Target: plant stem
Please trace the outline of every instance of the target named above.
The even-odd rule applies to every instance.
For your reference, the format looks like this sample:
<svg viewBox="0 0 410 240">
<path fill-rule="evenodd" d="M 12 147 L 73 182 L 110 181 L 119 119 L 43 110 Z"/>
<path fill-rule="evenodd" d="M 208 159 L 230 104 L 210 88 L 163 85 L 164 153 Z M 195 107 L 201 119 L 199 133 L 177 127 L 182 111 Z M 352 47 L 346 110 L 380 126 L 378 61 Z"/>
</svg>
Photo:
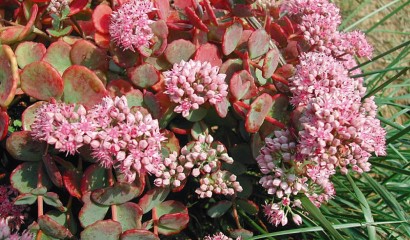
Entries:
<svg viewBox="0 0 410 240">
<path fill-rule="evenodd" d="M 234 218 L 238 229 L 241 229 L 242 228 L 239 221 L 238 213 L 236 203 L 236 201 L 233 201 L 233 206 L 232 204 L 233 212 L 233 216 Z"/>
<path fill-rule="evenodd" d="M 153 233 L 158 236 L 158 217 L 156 208 L 154 207 L 152 210 L 153 227 Z"/>
<path fill-rule="evenodd" d="M 43 196 L 39 195 L 38 197 L 37 195 L 38 211 L 38 217 L 43 215 L 44 214 L 43 207 Z M 40 163 L 38 171 L 37 180 L 37 188 L 43 187 L 42 186 L 42 163 Z"/>
<path fill-rule="evenodd" d="M 239 209 L 238 211 L 239 213 L 248 223 L 262 234 L 266 234 L 269 233 L 262 228 L 255 222 L 249 217 L 241 210 Z M 275 239 L 271 237 L 267 238 L 272 240 Z"/>
<path fill-rule="evenodd" d="M 112 220 L 116 221 L 118 220 L 117 215 L 117 208 L 115 204 L 111 205 Z M 108 169 L 107 172 L 108 170 L 108 175 L 109 185 L 112 186 L 113 186 L 115 181 L 114 178 L 112 171 L 112 169 Z"/>
</svg>

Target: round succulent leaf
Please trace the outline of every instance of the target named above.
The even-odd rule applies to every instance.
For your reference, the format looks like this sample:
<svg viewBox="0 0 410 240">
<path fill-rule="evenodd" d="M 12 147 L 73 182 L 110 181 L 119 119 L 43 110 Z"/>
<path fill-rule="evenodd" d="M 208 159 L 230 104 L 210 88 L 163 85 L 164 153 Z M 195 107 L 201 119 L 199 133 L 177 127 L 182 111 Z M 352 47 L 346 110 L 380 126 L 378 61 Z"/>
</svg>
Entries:
<svg viewBox="0 0 410 240">
<path fill-rule="evenodd" d="M 170 15 L 170 2 L 167 0 L 157 0 L 153 2 L 156 9 L 158 9 L 158 11 L 157 12 L 160 19 L 167 20 L 169 15 Z"/>
<path fill-rule="evenodd" d="M 78 103 L 83 105 L 87 108 L 90 108 L 99 103 L 100 103 L 103 97 L 107 96 L 107 92 L 102 82 L 95 73 L 83 66 L 75 65 L 70 67 L 65 71 L 63 75 L 64 85 L 64 93 L 62 98 L 64 102 L 69 103 Z"/>
<path fill-rule="evenodd" d="M 57 210 L 51 210 L 46 213 L 46 215 L 50 217 L 51 219 L 55 221 L 59 224 L 63 226 L 68 228 L 72 234 L 75 234 L 77 231 L 77 225 L 74 217 L 69 217 L 69 221 L 67 221 L 67 213 L 65 212 L 61 212 Z M 69 215 L 72 216 L 72 212 L 69 212 Z"/>
<path fill-rule="evenodd" d="M 194 60 L 204 62 L 208 62 L 213 66 L 218 66 L 218 67 L 222 65 L 222 57 L 220 52 L 217 46 L 215 45 L 210 43 L 206 43 L 206 44 L 201 45 L 197 50 L 194 57 Z"/>
<path fill-rule="evenodd" d="M 157 206 L 165 200 L 168 195 L 170 191 L 168 188 L 154 188 L 145 193 L 143 197 L 141 197 L 138 203 L 138 204 L 142 209 L 144 214 L 150 211 L 152 208 Z"/>
<path fill-rule="evenodd" d="M 232 206 L 232 202 L 227 200 L 223 200 L 218 202 L 209 208 L 207 211 L 208 216 L 212 218 L 218 218 L 224 215 Z"/>
<path fill-rule="evenodd" d="M 21 89 L 28 95 L 36 99 L 49 101 L 51 98 L 58 99 L 62 96 L 63 92 L 63 82 L 61 77 L 57 70 L 53 68 L 50 64 L 44 61 L 38 61 L 29 64 L 25 66 L 21 73 Z"/>
<path fill-rule="evenodd" d="M 230 81 L 229 85 L 231 92 L 231 93 L 235 98 L 237 100 L 245 99 L 249 99 L 253 97 L 257 94 L 257 88 L 254 82 L 255 81 L 251 74 L 247 71 L 246 70 L 242 70 L 240 71 L 235 73 L 232 77 Z"/>
<path fill-rule="evenodd" d="M 97 46 L 104 49 L 108 49 L 110 45 L 110 35 L 108 34 L 104 34 L 97 31 L 97 32 L 94 33 L 94 39 Z"/>
<path fill-rule="evenodd" d="M 123 232 L 120 239 L 123 240 L 136 240 L 134 239 L 143 240 L 160 240 L 158 239 L 160 238 L 150 231 L 142 229 L 133 229 Z"/>
<path fill-rule="evenodd" d="M 46 145 L 44 142 L 40 142 L 33 139 L 30 131 L 19 131 L 17 132 L 13 132 L 7 139 L 6 144 L 6 148 L 9 154 L 15 159 L 23 161 L 41 161 L 45 150 Z"/>
<path fill-rule="evenodd" d="M 226 74 L 226 76 L 225 81 L 229 84 L 232 77 L 236 72 L 243 70 L 243 63 L 241 59 L 228 59 L 221 65 L 220 70 L 219 72 L 222 73 Z"/>
<path fill-rule="evenodd" d="M 283 121 L 285 121 L 289 118 L 290 112 L 287 110 L 289 105 L 289 99 L 286 95 L 282 94 L 278 94 L 273 97 L 273 105 L 269 114 L 272 117 L 279 121 L 285 122 Z"/>
<path fill-rule="evenodd" d="M 37 113 L 36 113 L 39 108 L 45 103 L 47 102 L 43 101 L 38 101 L 26 108 L 22 114 L 22 129 L 25 131 L 31 131 L 31 125 L 34 123 Z"/>
<path fill-rule="evenodd" d="M 242 143 L 234 146 L 229 149 L 229 155 L 233 158 L 235 162 L 237 161 L 241 163 L 249 165 L 250 164 L 255 164 L 255 160 L 253 157 L 251 149 L 248 143 Z"/>
<path fill-rule="evenodd" d="M 42 60 L 49 63 L 62 75 L 66 69 L 72 65 L 71 59 L 70 58 L 71 46 L 65 42 L 63 41 L 56 41 L 49 46 Z"/>
<path fill-rule="evenodd" d="M 15 53 L 17 60 L 18 65 L 21 69 L 25 67 L 27 65 L 33 62 L 39 61 L 42 59 L 46 52 L 46 50 L 45 46 L 41 43 L 39 43 L 27 41 L 28 42 L 23 42 L 18 45 L 16 49 Z"/>
<path fill-rule="evenodd" d="M 231 231 L 230 232 L 230 236 L 235 239 L 238 238 L 243 239 L 247 239 L 252 237 L 253 236 L 253 232 L 242 228 L 238 229 L 235 229 Z"/>
<path fill-rule="evenodd" d="M 69 16 L 71 16 L 79 12 L 88 4 L 88 0 L 75 0 L 71 1 L 71 2 L 69 6 L 70 6 L 70 11 Z"/>
<path fill-rule="evenodd" d="M 147 91 L 144 94 L 143 99 L 144 107 L 146 107 L 155 119 L 159 119 L 161 116 L 161 106 L 159 100 L 154 93 Z"/>
<path fill-rule="evenodd" d="M 73 26 L 69 25 L 61 29 L 57 30 L 52 29 L 50 28 L 45 31 L 51 36 L 55 38 L 58 38 L 66 36 L 70 34 L 71 34 L 72 30 L 73 30 Z"/>
<path fill-rule="evenodd" d="M 140 88 L 145 88 L 145 89 L 150 87 L 157 83 L 160 79 L 160 74 L 153 65 L 152 65 L 148 63 L 144 63 L 144 64 L 138 66 L 138 67 L 131 69 L 129 69 L 128 74 L 129 77 L 131 82 L 136 86 Z"/>
<path fill-rule="evenodd" d="M 7 135 L 8 131 L 9 121 L 10 120 L 8 115 L 7 112 L 3 111 L 0 110 L 0 141 L 4 139 Z"/>
<path fill-rule="evenodd" d="M 223 98 L 221 102 L 216 103 L 215 108 L 216 111 L 219 117 L 224 118 L 227 116 L 229 105 L 230 107 L 230 104 L 227 98 Z"/>
<path fill-rule="evenodd" d="M 223 36 L 225 32 L 226 28 L 225 26 L 219 26 L 209 25 L 207 26 L 210 31 L 209 30 L 207 37 L 208 35 L 208 40 L 212 42 L 218 42 L 218 43 L 222 42 Z"/>
<path fill-rule="evenodd" d="M 188 121 L 195 122 L 201 121 L 206 115 L 208 111 L 208 109 L 202 106 L 197 109 L 192 111 L 191 111 L 187 117 L 185 117 Z"/>
<path fill-rule="evenodd" d="M 241 198 L 247 199 L 252 193 L 253 191 L 253 184 L 255 184 L 255 182 L 250 178 L 246 176 L 242 175 L 240 176 L 238 176 L 237 180 L 240 184 L 242 186 L 243 190 L 242 192 L 237 192 L 237 196 Z"/>
<path fill-rule="evenodd" d="M 120 222 L 123 231 L 126 231 L 132 229 L 140 229 L 141 227 L 141 221 L 143 213 L 142 209 L 141 208 L 138 204 L 132 202 L 129 202 L 116 206 L 117 210 L 117 221 Z"/>
<path fill-rule="evenodd" d="M 12 26 L 3 28 L 0 34 L 0 42 L 3 44 L 12 44 L 18 41 L 19 36 L 25 31 L 24 27 L 18 26 Z"/>
<path fill-rule="evenodd" d="M 11 174 L 10 179 L 11 185 L 21 193 L 29 193 L 33 190 L 37 188 L 38 173 L 38 169 L 41 163 L 37 162 L 26 162 L 19 165 L 15 168 Z M 52 186 L 50 181 L 47 176 L 43 174 L 42 179 L 42 185 L 48 188 Z"/>
<path fill-rule="evenodd" d="M 168 201 L 161 202 L 159 205 L 155 206 L 157 214 L 158 218 L 159 217 L 169 214 L 181 213 L 188 214 L 188 210 L 186 206 L 182 203 L 178 201 L 172 200 L 166 200 Z"/>
<path fill-rule="evenodd" d="M 112 59 L 117 65 L 123 68 L 130 68 L 134 66 L 137 62 L 139 58 L 139 54 L 130 50 L 125 50 L 113 43 L 111 43 L 109 49 Z"/>
<path fill-rule="evenodd" d="M 127 183 L 116 183 L 115 185 L 108 187 L 92 191 L 91 197 L 93 201 L 99 204 L 104 205 L 122 204 L 131 200 L 136 197 L 140 193 L 139 188 L 131 185 Z"/>
<path fill-rule="evenodd" d="M 168 44 L 167 48 L 164 53 L 164 54 L 166 58 L 171 64 L 180 63 L 181 61 L 182 60 L 187 61 L 192 57 L 196 50 L 196 49 L 195 45 L 191 42 L 183 39 L 178 39 Z"/>
<path fill-rule="evenodd" d="M 102 188 L 104 188 L 108 186 L 108 177 L 107 170 L 99 165 L 100 164 L 94 164 L 90 166 L 89 166 L 84 173 L 81 182 L 81 191 L 83 195 L 87 192 Z"/>
<path fill-rule="evenodd" d="M 56 164 L 54 160 L 51 155 L 47 154 L 42 157 L 45 168 L 48 175 L 53 184 L 60 188 L 63 187 L 63 179 L 61 173 Z"/>
<path fill-rule="evenodd" d="M 165 21 L 161 19 L 161 20 L 156 21 L 149 25 L 152 30 L 153 34 L 159 37 L 164 39 L 168 37 L 168 29 L 167 25 Z"/>
<path fill-rule="evenodd" d="M 159 218 L 158 225 L 158 232 L 161 234 L 168 236 L 176 234 L 182 231 L 188 225 L 189 221 L 189 215 L 186 213 L 175 213 L 173 214 L 166 214 Z"/>
<path fill-rule="evenodd" d="M 19 76 L 17 62 L 16 57 L 13 52 L 11 48 L 7 45 L 0 45 L 0 70 L 1 68 L 0 75 L 0 107 L 6 107 L 10 104 L 14 97 L 19 80 Z"/>
<path fill-rule="evenodd" d="M 24 193 L 26 194 L 21 194 L 14 199 L 13 204 L 16 205 L 30 205 L 34 204 L 37 200 L 37 196 L 30 193 Z"/>
<path fill-rule="evenodd" d="M 248 214 L 252 215 L 256 215 L 259 211 L 259 208 L 257 204 L 250 200 L 245 199 L 237 198 L 236 202 L 237 206 L 238 207 L 243 210 Z"/>
<path fill-rule="evenodd" d="M 58 194 L 57 194 L 53 192 L 47 192 L 43 197 L 44 202 L 49 205 L 59 209 L 61 211 L 66 211 L 66 209 L 63 205 L 59 198 Z"/>
<path fill-rule="evenodd" d="M 235 22 L 227 28 L 223 36 L 222 41 L 222 50 L 225 55 L 228 55 L 232 53 L 236 48 L 242 36 L 243 31 L 243 27 L 242 24 L 238 22 Z"/>
<path fill-rule="evenodd" d="M 94 10 L 92 16 L 92 20 L 97 31 L 107 34 L 109 33 L 109 28 L 111 17 L 112 10 L 108 5 L 104 4 L 99 4 Z"/>
<path fill-rule="evenodd" d="M 38 217 L 38 223 L 40 227 L 41 230 L 47 235 L 54 238 L 60 239 L 64 239 L 73 237 L 73 235 L 70 231 L 70 230 L 60 224 L 49 216 L 45 215 L 43 215 Z"/>
<path fill-rule="evenodd" d="M 109 240 L 117 240 L 119 239 L 122 232 L 121 224 L 118 222 L 111 220 L 102 220 L 104 221 L 99 221 L 85 228 L 81 233 L 81 239 L 94 240 L 102 240 L 100 239 Z"/>
<path fill-rule="evenodd" d="M 269 43 L 271 38 L 270 37 L 268 33 L 263 29 L 259 29 L 254 31 L 251 35 L 248 40 L 248 46 L 250 58 L 253 59 L 263 55 L 264 54 L 269 51 Z"/>
<path fill-rule="evenodd" d="M 164 147 L 168 148 L 171 152 L 175 151 L 175 152 L 179 153 L 180 147 L 178 138 L 176 137 L 174 133 L 166 129 L 165 128 L 162 132 L 163 136 L 167 139 L 165 141 L 161 142 L 161 145 Z"/>
<path fill-rule="evenodd" d="M 80 65 L 84 66 L 91 70 L 100 70 L 104 71 L 108 69 L 108 57 L 106 51 L 96 46 L 89 41 L 85 40 L 78 40 L 72 47 L 70 54 L 70 58 L 73 64 Z"/>
<path fill-rule="evenodd" d="M 254 133 L 258 131 L 260 127 L 263 123 L 266 116 L 267 116 L 273 105 L 272 97 L 268 94 L 267 93 L 263 93 L 254 100 L 251 105 L 250 108 L 249 112 L 247 113 L 245 125 L 246 128 L 249 133 Z"/>
<path fill-rule="evenodd" d="M 134 89 L 130 82 L 126 81 L 122 79 L 117 79 L 112 81 L 111 81 L 107 84 L 106 88 L 110 96 L 113 98 L 116 96 L 120 97 L 124 95 L 129 92 L 133 91 Z"/>
<path fill-rule="evenodd" d="M 136 89 L 134 89 L 131 91 L 126 93 L 125 96 L 127 99 L 128 105 L 130 108 L 136 106 L 142 106 L 143 104 L 143 94 L 140 90 Z"/>
<path fill-rule="evenodd" d="M 105 206 L 94 203 L 91 199 L 91 192 L 87 192 L 82 196 L 82 200 L 84 204 L 81 209 L 79 213 L 78 218 L 82 227 L 84 228 L 96 222 L 104 219 L 106 215 L 109 208 L 109 206 Z"/>
<path fill-rule="evenodd" d="M 279 52 L 277 48 L 273 48 L 267 53 L 264 59 L 262 70 L 262 76 L 267 79 L 271 77 L 275 71 L 278 66 L 280 53 Z"/>
</svg>

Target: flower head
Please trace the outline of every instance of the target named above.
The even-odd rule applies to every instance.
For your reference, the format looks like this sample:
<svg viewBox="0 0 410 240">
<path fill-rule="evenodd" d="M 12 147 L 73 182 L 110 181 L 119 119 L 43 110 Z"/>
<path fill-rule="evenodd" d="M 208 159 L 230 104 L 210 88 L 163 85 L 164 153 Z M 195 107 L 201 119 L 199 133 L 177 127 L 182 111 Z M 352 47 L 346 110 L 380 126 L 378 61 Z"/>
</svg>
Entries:
<svg viewBox="0 0 410 240">
<path fill-rule="evenodd" d="M 23 211 L 27 208 L 23 205 L 15 205 L 13 201 L 14 201 L 14 199 L 18 194 L 17 190 L 13 189 L 11 186 L 1 185 L 0 186 L 0 219 L 4 219 L 5 221 L 7 220 L 8 225 L 12 227 L 12 229 L 19 229 L 21 224 L 23 223 L 24 217 Z M 0 239 L 2 239 L 1 236 Z"/>
<path fill-rule="evenodd" d="M 52 14 L 55 14 L 60 16 L 62 13 L 62 12 L 64 9 L 69 7 L 70 0 L 51 0 L 47 8 L 47 11 Z"/>
<path fill-rule="evenodd" d="M 130 49 L 128 50 L 134 51 L 142 47 L 149 47 L 149 41 L 153 38 L 153 34 L 151 29 L 149 26 L 153 21 L 149 19 L 147 13 L 153 11 L 153 3 L 149 0 L 132 0 L 123 4 L 115 11 L 111 15 L 111 22 L 109 26 L 109 32 L 114 42 L 118 45 L 124 48 L 124 50 Z"/>
<path fill-rule="evenodd" d="M 199 106 L 207 102 L 214 105 L 222 101 L 228 94 L 227 90 L 228 86 L 225 82 L 226 74 L 219 74 L 219 67 L 212 67 L 210 63 L 190 60 L 191 61 L 186 62 L 182 60 L 179 64 L 174 64 L 172 69 L 163 73 L 165 77 L 166 90 L 165 93 L 169 95 L 171 101 L 178 104 L 174 111 L 181 114 L 185 117 L 187 117 L 191 111 L 199 108 Z"/>
</svg>

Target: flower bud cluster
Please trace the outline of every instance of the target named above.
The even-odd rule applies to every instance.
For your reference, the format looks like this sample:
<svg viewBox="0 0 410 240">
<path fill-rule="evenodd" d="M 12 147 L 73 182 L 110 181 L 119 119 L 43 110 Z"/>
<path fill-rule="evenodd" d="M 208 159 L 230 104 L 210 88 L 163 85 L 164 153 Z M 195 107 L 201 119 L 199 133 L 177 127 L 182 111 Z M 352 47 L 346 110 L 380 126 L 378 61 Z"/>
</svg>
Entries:
<svg viewBox="0 0 410 240">
<path fill-rule="evenodd" d="M 111 14 L 111 21 L 109 27 L 109 33 L 112 39 L 116 44 L 120 46 L 125 50 L 130 50 L 135 52 L 138 49 L 144 47 L 149 47 L 150 41 L 154 35 L 149 25 L 155 21 L 150 20 L 147 14 L 153 11 L 154 7 L 152 1 L 148 0 L 131 0 L 124 3 L 116 10 Z"/>
<path fill-rule="evenodd" d="M 236 176 L 226 171 L 221 171 L 221 161 L 231 164 L 233 163 L 233 159 L 227 154 L 227 151 L 224 145 L 215 141 L 211 135 L 203 136 L 205 135 L 199 135 L 198 140 L 189 143 L 181 149 L 181 154 L 179 158 L 180 163 L 187 169 L 192 169 L 192 176 L 196 177 L 201 176 L 200 180 L 200 187 L 195 191 L 201 198 L 210 197 L 214 194 L 232 195 L 236 192 L 241 192 L 242 188 L 236 180 Z"/>
<path fill-rule="evenodd" d="M 203 240 L 233 240 L 233 239 L 225 235 L 221 232 L 218 233 L 211 236 L 210 235 L 206 236 L 205 236 Z M 242 239 L 241 237 L 237 237 L 236 240 L 240 240 Z"/>
<path fill-rule="evenodd" d="M 156 178 L 154 181 L 154 184 L 159 187 L 163 187 L 170 186 L 177 188 L 181 186 L 184 180 L 186 180 L 190 172 L 190 168 L 185 167 L 179 162 L 178 157 L 178 153 L 174 151 L 167 157 L 158 165 L 158 169 L 155 174 Z"/>
<path fill-rule="evenodd" d="M 62 12 L 64 8 L 69 8 L 69 5 L 70 1 L 68 0 L 51 0 L 47 8 L 47 11 L 51 14 L 55 14 L 59 16 L 61 16 Z"/>
<path fill-rule="evenodd" d="M 268 220 L 271 224 L 276 226 L 280 225 L 284 226 L 288 223 L 288 219 L 287 215 L 289 212 L 291 213 L 293 222 L 297 225 L 303 224 L 302 223 L 302 219 L 300 215 L 296 213 L 294 213 L 292 209 L 297 208 L 301 209 L 302 208 L 300 200 L 297 199 L 292 202 L 289 198 L 285 197 L 278 203 L 273 203 L 265 204 L 263 210 L 265 215 L 268 219 Z"/>
<path fill-rule="evenodd" d="M 182 60 L 179 64 L 175 63 L 172 69 L 164 72 L 166 89 L 165 93 L 168 94 L 171 101 L 178 104 L 173 111 L 180 113 L 185 117 L 189 115 L 191 111 L 199 108 L 199 106 L 207 102 L 214 105 L 222 101 L 228 94 L 227 90 L 228 86 L 225 82 L 226 75 L 218 73 L 219 71 L 219 67 L 212 67 L 210 63 L 191 60 L 187 62 Z"/>
<path fill-rule="evenodd" d="M 138 174 L 146 172 L 155 174 L 159 165 L 162 161 L 161 148 L 161 142 L 165 139 L 159 131 L 158 121 L 153 119 L 150 114 L 144 114 L 140 111 L 129 108 L 125 97 L 112 99 L 106 96 L 101 103 L 87 112 L 83 106 L 78 105 L 75 112 L 75 105 L 69 105 L 62 103 L 48 103 L 39 109 L 38 114 L 32 128 L 32 135 L 35 139 L 45 141 L 49 144 L 55 145 L 55 147 L 61 151 L 66 151 L 71 154 L 75 153 L 77 149 L 85 144 L 89 144 L 92 150 L 92 155 L 105 168 L 117 168 L 125 177 L 128 182 L 132 182 Z"/>
</svg>

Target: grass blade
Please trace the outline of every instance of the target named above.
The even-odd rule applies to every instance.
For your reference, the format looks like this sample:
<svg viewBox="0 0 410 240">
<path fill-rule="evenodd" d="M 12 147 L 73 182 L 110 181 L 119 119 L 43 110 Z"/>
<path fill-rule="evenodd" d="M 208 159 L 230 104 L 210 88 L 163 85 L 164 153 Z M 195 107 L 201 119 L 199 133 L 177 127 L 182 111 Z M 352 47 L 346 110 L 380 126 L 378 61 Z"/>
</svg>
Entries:
<svg viewBox="0 0 410 240">
<path fill-rule="evenodd" d="M 387 86 L 391 83 L 396 80 L 401 76 L 405 74 L 406 74 L 407 70 L 409 70 L 410 68 L 408 67 L 406 67 L 394 76 L 377 87 L 368 92 L 362 99 L 364 99 L 368 97 L 373 95 Z"/>
<path fill-rule="evenodd" d="M 377 27 L 393 16 L 398 12 L 404 8 L 404 7 L 410 3 L 410 1 L 408 1 L 404 3 L 384 17 L 371 27 L 367 30 L 364 32 L 367 34 L 374 30 Z"/>
</svg>

